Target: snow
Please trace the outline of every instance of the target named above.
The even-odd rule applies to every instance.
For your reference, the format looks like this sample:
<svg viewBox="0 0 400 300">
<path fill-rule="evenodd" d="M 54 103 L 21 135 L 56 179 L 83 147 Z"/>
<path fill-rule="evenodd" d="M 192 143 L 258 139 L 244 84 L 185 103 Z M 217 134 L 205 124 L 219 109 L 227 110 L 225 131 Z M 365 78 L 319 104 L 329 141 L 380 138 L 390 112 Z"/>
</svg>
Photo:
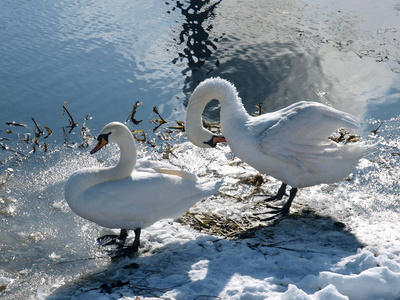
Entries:
<svg viewBox="0 0 400 300">
<path fill-rule="evenodd" d="M 1 277 L 0 275 L 0 290 L 2 290 L 6 288 L 8 284 L 12 282 L 12 279 L 5 277 Z"/>
<path fill-rule="evenodd" d="M 300 286 L 304 286 L 303 290 L 311 288 L 313 291 L 317 290 L 332 289 L 333 286 L 336 292 L 342 295 L 346 295 L 349 299 L 396 299 L 400 293 L 400 274 L 392 271 L 386 267 L 375 267 L 364 271 L 359 274 L 343 275 L 330 272 L 322 272 L 317 276 L 310 275 L 304 279 L 304 285 L 300 282 Z"/>
</svg>

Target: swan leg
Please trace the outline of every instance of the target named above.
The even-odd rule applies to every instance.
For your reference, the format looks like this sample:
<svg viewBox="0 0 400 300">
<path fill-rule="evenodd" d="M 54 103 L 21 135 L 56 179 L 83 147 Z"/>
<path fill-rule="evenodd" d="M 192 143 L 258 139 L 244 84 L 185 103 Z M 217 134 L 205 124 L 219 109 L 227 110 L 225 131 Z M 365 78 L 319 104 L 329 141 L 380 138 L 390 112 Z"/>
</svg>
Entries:
<svg viewBox="0 0 400 300">
<path fill-rule="evenodd" d="M 279 188 L 278 193 L 274 196 L 266 199 L 263 201 L 270 202 L 268 201 L 281 200 L 286 194 L 286 189 L 287 185 L 286 183 L 282 183 L 281 187 Z"/>
<path fill-rule="evenodd" d="M 117 251 L 110 255 L 112 259 L 128 256 L 131 255 L 135 253 L 139 250 L 140 243 L 140 239 L 141 229 L 140 227 L 134 230 L 135 234 L 135 238 L 134 241 L 131 246 L 125 247 L 121 246 Z"/>
<path fill-rule="evenodd" d="M 287 215 L 289 213 L 290 207 L 294 198 L 295 198 L 297 192 L 297 188 L 292 188 L 290 191 L 289 199 L 288 200 L 284 205 L 282 208 L 281 213 L 283 215 Z"/>
<path fill-rule="evenodd" d="M 293 187 L 290 191 L 289 198 L 285 204 L 281 208 L 273 206 L 267 205 L 267 208 L 271 208 L 273 210 L 265 212 L 255 213 L 253 215 L 273 214 L 273 216 L 268 218 L 260 219 L 260 221 L 269 221 L 274 219 L 281 215 L 284 216 L 288 214 L 289 214 L 291 204 L 292 204 L 293 200 L 295 197 L 298 189 Z M 275 196 L 271 198 L 275 198 L 272 200 L 278 200 L 282 199 L 282 198 L 285 193 L 286 185 L 287 184 L 283 183 L 276 196 Z"/>
<path fill-rule="evenodd" d="M 119 235 L 105 235 L 96 239 L 102 246 L 108 246 L 118 244 L 123 245 L 125 242 L 128 235 L 128 230 L 122 228 Z"/>
<path fill-rule="evenodd" d="M 128 230 L 126 229 L 121 229 L 120 234 L 118 237 L 118 238 L 122 243 L 123 244 L 124 244 L 127 238 L 128 234 Z"/>
<path fill-rule="evenodd" d="M 281 187 L 279 189 L 277 194 L 276 195 L 269 198 L 263 200 L 264 202 L 268 202 L 277 200 L 281 200 L 286 194 L 286 189 L 287 185 L 286 183 L 282 183 Z M 275 214 L 275 213 L 277 214 L 280 212 L 281 208 L 276 206 L 274 206 L 267 204 L 266 207 L 271 209 L 273 210 L 269 212 L 255 213 L 253 214 L 255 215 L 259 215 L 268 213 Z"/>
<path fill-rule="evenodd" d="M 133 252 L 137 252 L 139 248 L 140 244 L 140 239 L 141 229 L 140 227 L 134 230 L 135 236 L 134 242 L 133 243 L 131 247 L 129 247 L 133 249 Z"/>
</svg>

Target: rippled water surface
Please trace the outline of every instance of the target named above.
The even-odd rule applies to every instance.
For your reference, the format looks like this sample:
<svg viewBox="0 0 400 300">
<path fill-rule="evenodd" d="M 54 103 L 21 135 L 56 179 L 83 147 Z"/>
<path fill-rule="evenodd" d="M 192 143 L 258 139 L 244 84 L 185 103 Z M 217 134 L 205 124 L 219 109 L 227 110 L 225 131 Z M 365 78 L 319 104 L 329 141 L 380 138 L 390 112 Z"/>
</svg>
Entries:
<svg viewBox="0 0 400 300">
<path fill-rule="evenodd" d="M 376 1 L 324 1 L 314 0 L 290 1 L 109 1 L 79 1 L 3 0 L 0 4 L 0 186 L 0 275 L 15 279 L 13 286 L 0 295 L 10 299 L 39 293 L 38 286 L 48 288 L 64 284 L 79 274 L 96 270 L 108 263 L 106 258 L 92 259 L 101 255 L 96 245 L 88 241 L 98 234 L 98 228 L 73 215 L 64 201 L 63 186 L 70 173 L 83 166 L 97 165 L 98 161 L 88 156 L 85 147 L 108 121 L 126 121 L 136 101 L 141 102 L 134 118 L 143 121 L 137 125 L 129 122 L 131 129 L 143 130 L 149 142 L 161 149 L 165 146 L 166 127 L 177 125 L 175 120 L 183 120 L 187 98 L 200 81 L 211 76 L 222 76 L 235 84 L 248 112 L 255 112 L 257 103 L 263 102 L 264 111 L 273 111 L 300 100 L 310 100 L 326 103 L 355 115 L 366 125 L 366 132 L 400 113 L 400 4 L 394 0 L 386 1 L 384 6 Z M 153 105 L 169 124 L 160 126 L 153 134 L 153 129 L 158 123 L 150 123 L 156 116 Z M 207 108 L 206 117 L 218 121 L 218 104 L 214 103 Z M 141 151 L 145 154 L 152 146 L 144 144 Z M 78 125 L 70 128 L 70 116 Z M 44 133 L 37 139 L 35 135 L 40 128 Z M 63 108 L 64 103 L 70 115 Z"/>
</svg>

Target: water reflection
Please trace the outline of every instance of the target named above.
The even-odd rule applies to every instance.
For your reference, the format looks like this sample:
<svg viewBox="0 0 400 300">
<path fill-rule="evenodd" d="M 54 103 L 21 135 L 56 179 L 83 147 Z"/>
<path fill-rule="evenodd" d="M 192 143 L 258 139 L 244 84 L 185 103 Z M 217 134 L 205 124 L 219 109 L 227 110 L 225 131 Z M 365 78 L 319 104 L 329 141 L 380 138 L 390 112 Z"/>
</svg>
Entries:
<svg viewBox="0 0 400 300">
<path fill-rule="evenodd" d="M 256 105 L 261 102 L 265 104 L 263 108 L 268 112 L 276 110 L 301 100 L 309 100 L 326 103 L 330 102 L 325 98 L 318 97 L 322 87 L 327 88 L 330 84 L 323 81 L 323 73 L 319 57 L 303 52 L 294 43 L 266 42 L 254 44 L 241 45 L 237 47 L 233 46 L 233 41 L 227 36 L 219 45 L 218 54 L 221 58 L 222 63 L 209 74 L 193 74 L 187 77 L 185 89 L 188 98 L 199 82 L 210 76 L 220 76 L 234 83 L 238 90 L 247 111 L 251 113 L 256 111 Z M 214 102 L 209 104 L 205 112 L 205 116 L 214 120 L 219 119 L 218 103 Z"/>
<path fill-rule="evenodd" d="M 212 54 L 217 48 L 215 43 L 217 40 L 211 41 L 209 32 L 213 27 L 213 25 L 206 21 L 212 20 L 215 15 L 214 10 L 221 1 L 213 2 L 209 0 L 194 0 L 183 3 L 178 0 L 172 10 L 179 9 L 184 18 L 182 25 L 182 29 L 175 41 L 177 45 L 182 46 L 183 44 L 183 49 L 177 53 L 178 57 L 173 60 L 174 64 L 184 61 L 187 63 L 187 68 L 182 71 L 185 76 L 190 71 L 194 72 L 199 71 L 204 64 L 206 60 L 210 58 Z"/>
<path fill-rule="evenodd" d="M 179 36 L 175 39 L 177 44 L 183 46 L 173 61 L 174 64 L 185 63 L 182 74 L 185 78 L 185 84 L 183 90 L 186 95 L 185 106 L 190 95 L 199 82 L 211 76 L 220 76 L 229 80 L 235 84 L 247 110 L 251 112 L 255 111 L 255 106 L 260 102 L 264 102 L 267 111 L 276 110 L 297 101 L 305 99 L 323 102 L 326 101 L 317 96 L 321 83 L 321 68 L 318 56 L 310 55 L 292 41 L 288 41 L 285 34 L 274 38 L 269 32 L 270 20 L 262 12 L 271 14 L 281 19 L 285 17 L 282 13 L 283 8 L 279 5 L 267 6 L 262 4 L 259 11 L 255 11 L 252 5 L 231 4 L 234 11 L 240 11 L 240 15 L 234 13 L 226 15 L 228 10 L 220 10 L 225 3 L 205 1 L 190 1 L 183 3 L 177 1 L 172 11 L 179 9 L 184 18 Z M 213 102 L 206 107 L 205 117 L 214 120 L 219 120 L 219 103 Z M 253 24 L 248 19 L 252 17 L 259 20 L 259 26 L 254 28 L 250 33 L 247 25 Z M 243 19 L 245 23 L 240 26 L 236 23 Z"/>
<path fill-rule="evenodd" d="M 189 96 L 197 85 L 201 81 L 210 76 L 214 75 L 213 71 L 220 65 L 220 61 L 214 56 L 218 48 L 217 43 L 226 35 L 222 30 L 220 34 L 213 32 L 213 21 L 216 15 L 215 10 L 222 1 L 198 0 L 190 0 L 183 3 L 178 0 L 169 12 L 174 11 L 178 8 L 183 18 L 180 31 L 174 39 L 177 46 L 179 45 L 176 56 L 172 62 L 176 65 L 180 65 L 184 64 L 182 72 L 184 79 L 183 91 L 187 98 L 182 102 L 186 107 Z M 219 103 L 213 102 L 206 107 L 205 116 L 215 120 L 219 119 L 219 110 L 214 109 L 218 107 Z"/>
<path fill-rule="evenodd" d="M 220 76 L 229 80 L 235 84 L 246 108 L 249 113 L 254 112 L 259 102 L 264 102 L 264 108 L 268 111 L 273 111 L 301 100 L 322 102 L 355 115 L 361 120 L 367 116 L 389 118 L 395 115 L 390 107 L 399 107 L 398 95 L 400 87 L 397 79 L 396 62 L 391 61 L 383 62 L 375 57 L 360 56 L 361 50 L 365 48 L 372 53 L 383 53 L 398 45 L 395 39 L 384 30 L 390 42 L 384 43 L 377 36 L 380 30 L 368 32 L 359 29 L 360 25 L 354 26 L 354 15 L 360 23 L 372 26 L 368 20 L 363 19 L 365 12 L 359 9 L 354 11 L 329 9 L 332 13 L 321 15 L 314 7 L 304 3 L 299 3 L 264 1 L 266 2 L 248 1 L 244 3 L 220 2 L 209 7 L 213 10 L 202 11 L 202 6 L 192 5 L 195 1 L 184 4 L 180 10 L 185 17 L 177 43 L 185 46 L 173 63 L 187 63 L 182 74 L 185 78 L 184 92 L 186 96 L 185 105 L 195 87 L 204 79 L 213 76 Z M 205 116 L 213 120 L 219 120 L 219 103 L 215 102 L 206 107 Z M 347 26 L 341 27 L 334 26 L 337 17 Z M 396 31 L 392 22 L 388 22 L 389 33 Z M 392 16 L 392 7 L 387 7 L 388 16 Z M 194 29 L 205 34 L 193 34 Z M 352 41 L 344 46 L 343 41 Z M 201 18 L 197 23 L 196 17 Z"/>
</svg>

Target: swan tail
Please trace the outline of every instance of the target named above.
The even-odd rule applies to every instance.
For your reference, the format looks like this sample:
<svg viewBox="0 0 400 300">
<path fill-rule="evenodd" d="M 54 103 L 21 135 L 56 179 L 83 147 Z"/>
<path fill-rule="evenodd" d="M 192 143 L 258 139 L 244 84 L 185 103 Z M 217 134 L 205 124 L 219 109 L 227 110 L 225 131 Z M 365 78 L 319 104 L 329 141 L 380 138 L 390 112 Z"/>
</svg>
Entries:
<svg viewBox="0 0 400 300">
<path fill-rule="evenodd" d="M 183 170 L 177 167 L 170 164 L 158 161 L 154 161 L 150 160 L 147 158 L 142 158 L 137 162 L 136 167 L 136 171 L 155 172 L 157 172 L 169 175 L 181 177 L 189 180 L 195 182 L 198 180 L 197 176 L 189 172 Z"/>
<path fill-rule="evenodd" d="M 302 157 L 302 161 L 307 167 L 307 172 L 303 175 L 301 186 L 311 186 L 321 182 L 328 183 L 332 183 L 340 181 L 351 173 L 362 158 L 373 151 L 375 145 L 368 145 L 361 142 L 354 143 L 349 143 L 340 145 L 336 145 L 319 154 L 307 155 L 303 153 Z M 325 170 L 331 170 L 328 172 Z"/>
<path fill-rule="evenodd" d="M 201 185 L 204 195 L 205 193 L 205 197 L 213 195 L 217 193 L 220 188 L 222 184 L 222 181 L 215 181 L 211 182 L 203 182 L 199 184 Z"/>
<path fill-rule="evenodd" d="M 197 182 L 198 179 L 197 176 L 189 172 L 181 170 L 175 169 L 170 169 L 156 168 L 152 168 L 155 170 L 162 173 L 169 175 L 177 176 L 190 180 L 194 182 Z"/>
</svg>

